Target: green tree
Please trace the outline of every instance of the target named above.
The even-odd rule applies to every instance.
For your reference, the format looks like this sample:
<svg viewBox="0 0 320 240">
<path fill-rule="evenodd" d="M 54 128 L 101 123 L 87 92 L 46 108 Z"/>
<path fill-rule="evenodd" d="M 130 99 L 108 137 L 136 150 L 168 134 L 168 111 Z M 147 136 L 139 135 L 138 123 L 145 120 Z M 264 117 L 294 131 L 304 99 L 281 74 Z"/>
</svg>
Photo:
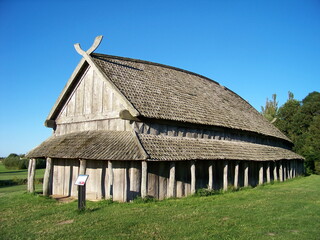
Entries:
<svg viewBox="0 0 320 240">
<path fill-rule="evenodd" d="M 293 141 L 294 145 L 293 150 L 306 158 L 305 166 L 308 172 L 320 171 L 320 170 L 315 169 L 315 162 L 320 161 L 320 92 L 312 92 L 305 98 L 300 102 L 294 99 L 293 93 L 289 92 L 289 97 L 287 101 L 284 105 L 280 107 L 276 115 L 277 122 L 276 120 L 274 124 L 276 126 Z"/>
<path fill-rule="evenodd" d="M 268 121 L 272 122 L 272 123 L 276 121 L 276 117 L 278 109 L 278 103 L 276 99 L 276 94 L 273 94 L 272 96 L 272 100 L 266 99 L 265 107 L 262 106 L 261 109 L 261 113 Z"/>
<path fill-rule="evenodd" d="M 276 116 L 277 120 L 273 124 L 277 127 L 286 135 L 291 139 L 294 140 L 295 136 L 295 130 L 293 127 L 295 119 L 294 118 L 301 106 L 299 101 L 295 99 L 293 93 L 289 91 L 288 94 L 288 99 L 286 103 L 280 107 L 278 111 Z"/>
</svg>

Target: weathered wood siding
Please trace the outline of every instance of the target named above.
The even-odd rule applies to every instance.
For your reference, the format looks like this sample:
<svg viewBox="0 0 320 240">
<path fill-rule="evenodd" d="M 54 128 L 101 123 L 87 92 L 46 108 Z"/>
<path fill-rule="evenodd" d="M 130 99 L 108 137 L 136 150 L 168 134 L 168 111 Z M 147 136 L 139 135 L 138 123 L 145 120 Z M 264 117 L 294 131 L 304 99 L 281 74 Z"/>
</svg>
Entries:
<svg viewBox="0 0 320 240">
<path fill-rule="evenodd" d="M 83 75 L 76 87 L 58 116 L 56 122 L 57 126 L 55 132 L 56 135 L 60 135 L 77 131 L 92 130 L 118 130 L 120 131 L 132 129 L 129 121 L 120 119 L 119 116 L 119 112 L 125 108 L 117 97 L 113 89 L 110 89 L 106 83 L 98 77 L 96 73 L 89 67 Z"/>
<path fill-rule="evenodd" d="M 218 127 L 214 127 L 206 129 L 203 129 L 203 126 L 196 128 L 189 127 L 185 126 L 176 126 L 151 122 L 135 122 L 133 128 L 138 133 L 158 135 L 176 136 L 180 137 L 197 138 L 212 139 L 219 140 L 238 141 L 255 143 L 281 147 L 291 148 L 282 142 L 272 140 L 271 138 L 263 137 L 256 135 L 242 132 L 238 131 L 232 131 L 227 129 L 223 129 Z"/>
<path fill-rule="evenodd" d="M 74 184 L 78 176 L 79 166 L 79 160 L 52 159 L 53 163 L 52 192 L 53 195 L 70 196 L 77 196 L 77 188 Z"/>
<path fill-rule="evenodd" d="M 132 200 L 141 195 L 141 161 L 112 161 L 112 165 L 113 183 L 111 189 L 113 200 L 123 202 Z M 52 186 L 54 195 L 69 196 L 77 197 L 77 186 L 74 184 L 79 172 L 79 160 L 53 159 L 53 182 Z M 86 169 L 85 174 L 89 175 L 86 186 L 86 199 L 91 200 L 108 199 L 110 196 L 108 192 L 109 177 L 108 170 L 108 161 L 86 160 Z M 163 199 L 169 197 L 169 177 L 171 162 L 148 161 L 147 164 L 147 195 L 159 199 Z M 191 161 L 179 161 L 174 163 L 175 171 L 173 190 L 173 197 L 183 197 L 191 194 Z M 227 186 L 234 186 L 236 161 L 214 161 L 212 172 L 213 182 L 213 189 L 217 190 L 223 188 L 224 181 L 227 180 Z M 244 187 L 244 171 L 247 163 L 249 170 L 249 186 L 255 186 L 259 184 L 259 172 L 261 165 L 263 168 L 263 183 L 267 182 L 266 172 L 267 173 L 268 162 L 238 161 L 238 187 Z M 199 160 L 195 162 L 195 183 L 196 189 L 208 188 L 209 180 L 209 171 L 210 161 Z M 296 161 L 289 165 L 289 161 L 280 161 L 276 162 L 269 162 L 270 166 L 270 180 L 274 181 L 274 167 L 277 167 L 276 173 L 279 177 L 279 169 L 280 164 L 290 166 L 286 172 L 295 172 L 295 176 L 303 174 L 303 161 Z M 224 167 L 227 162 L 227 172 L 224 171 Z M 223 175 L 227 173 L 227 177 Z"/>
</svg>

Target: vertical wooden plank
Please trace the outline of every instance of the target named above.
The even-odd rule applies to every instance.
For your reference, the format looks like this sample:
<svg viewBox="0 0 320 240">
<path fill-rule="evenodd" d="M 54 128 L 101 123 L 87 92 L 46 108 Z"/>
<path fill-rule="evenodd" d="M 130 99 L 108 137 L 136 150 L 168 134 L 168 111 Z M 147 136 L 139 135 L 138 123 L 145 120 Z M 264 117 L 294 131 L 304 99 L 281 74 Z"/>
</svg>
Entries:
<svg viewBox="0 0 320 240">
<path fill-rule="evenodd" d="M 103 114 L 105 114 L 109 112 L 110 111 L 111 111 L 109 107 L 109 93 L 110 95 L 109 90 L 105 82 L 103 80 L 103 84 L 102 101 L 102 110 Z"/>
<path fill-rule="evenodd" d="M 270 163 L 268 160 L 267 164 L 266 173 L 267 183 L 270 183 Z"/>
<path fill-rule="evenodd" d="M 128 182 L 128 174 L 129 168 L 128 163 L 129 162 L 125 161 L 123 163 L 123 179 L 122 181 L 124 182 L 123 187 L 123 197 L 122 201 L 125 202 L 127 202 L 128 197 L 127 199 L 128 185 L 129 185 Z"/>
<path fill-rule="evenodd" d="M 234 187 L 237 189 L 239 186 L 239 163 L 237 160 L 235 163 L 234 178 Z"/>
<path fill-rule="evenodd" d="M 283 168 L 282 161 L 279 161 L 279 178 L 280 182 L 283 182 L 284 181 L 283 174 Z"/>
<path fill-rule="evenodd" d="M 284 182 L 287 178 L 287 165 L 286 167 L 287 163 L 286 160 L 284 160 L 282 161 L 283 169 L 283 180 Z"/>
<path fill-rule="evenodd" d="M 79 174 L 78 175 L 79 171 L 79 161 L 75 159 L 73 160 L 72 161 L 73 166 L 72 183 L 71 196 L 77 197 L 78 193 L 77 186 L 75 184 L 77 178 Z"/>
<path fill-rule="evenodd" d="M 30 192 L 31 186 L 30 188 L 31 182 L 31 178 L 30 180 L 31 176 L 32 161 L 32 159 L 29 159 L 28 167 L 28 171 L 27 184 L 27 191 Z"/>
<path fill-rule="evenodd" d="M 83 114 L 84 96 L 84 81 L 82 80 L 83 81 L 79 84 L 77 89 L 75 93 L 75 115 L 78 116 Z"/>
<path fill-rule="evenodd" d="M 249 168 L 247 160 L 245 163 L 244 161 L 244 187 L 248 187 L 249 185 Z"/>
<path fill-rule="evenodd" d="M 212 190 L 213 188 L 213 161 L 209 161 L 208 172 L 209 176 L 208 185 L 208 190 Z"/>
<path fill-rule="evenodd" d="M 113 166 L 112 161 L 109 160 L 108 163 L 108 181 L 106 197 L 108 199 L 113 199 L 113 181 L 114 177 L 113 172 Z"/>
<path fill-rule="evenodd" d="M 130 172 L 129 176 L 130 180 L 129 187 L 128 200 L 133 200 L 138 196 L 140 195 L 140 191 L 141 181 L 140 183 L 141 176 L 140 174 L 141 170 L 141 166 L 140 162 L 136 161 L 130 161 Z"/>
<path fill-rule="evenodd" d="M 58 193 L 59 176 L 58 171 L 59 167 L 58 169 L 58 159 L 53 159 L 53 180 L 52 193 L 53 195 L 57 195 Z"/>
<path fill-rule="evenodd" d="M 167 196 L 170 198 L 171 197 L 175 197 L 175 162 L 170 162 L 169 177 L 169 181 L 168 192 Z"/>
<path fill-rule="evenodd" d="M 276 161 L 274 162 L 273 163 L 273 179 L 274 181 L 278 181 L 277 166 L 277 161 Z"/>
<path fill-rule="evenodd" d="M 58 162 L 58 187 L 57 185 L 58 189 L 57 194 L 63 196 L 64 192 L 65 176 L 65 169 L 64 167 L 65 163 L 64 159 L 59 159 Z"/>
<path fill-rule="evenodd" d="M 167 162 L 159 162 L 159 199 L 161 200 L 166 198 L 167 196 L 167 179 L 168 181 L 167 172 L 167 167 L 165 166 L 168 166 Z"/>
<path fill-rule="evenodd" d="M 92 113 L 98 114 L 96 113 L 102 113 L 102 104 L 103 98 L 102 100 L 103 83 L 99 77 L 97 75 L 95 71 L 93 71 L 93 94 L 92 109 Z"/>
<path fill-rule="evenodd" d="M 91 114 L 92 110 L 91 108 L 92 106 L 92 101 L 93 83 L 93 70 L 90 68 L 87 72 L 87 73 L 83 81 L 84 81 L 84 102 L 83 111 L 85 115 L 90 114 Z"/>
<path fill-rule="evenodd" d="M 293 161 L 291 160 L 289 160 L 288 164 L 289 162 L 289 178 L 292 179 L 293 177 Z"/>
<path fill-rule="evenodd" d="M 295 176 L 295 160 L 291 160 L 291 165 L 292 173 L 291 177 L 294 178 Z"/>
<path fill-rule="evenodd" d="M 141 164 L 141 197 L 144 198 L 147 196 L 147 174 L 148 172 L 147 167 L 147 163 L 146 161 L 142 161 Z"/>
<path fill-rule="evenodd" d="M 96 167 L 93 160 L 86 160 L 85 173 L 87 175 L 89 175 L 88 179 L 86 183 L 86 199 L 91 200 L 95 200 L 96 198 L 96 186 L 97 184 L 96 179 L 96 175 L 95 173 Z M 80 171 L 82 171 L 81 162 L 80 163 Z"/>
<path fill-rule="evenodd" d="M 263 180 L 264 176 L 263 167 L 263 162 L 259 162 L 259 185 L 262 185 L 264 181 Z"/>
<path fill-rule="evenodd" d="M 123 176 L 123 171 L 124 165 L 122 161 L 113 161 L 113 173 L 114 177 L 113 182 L 113 200 L 116 201 L 123 201 L 123 183 L 124 185 Z"/>
<path fill-rule="evenodd" d="M 176 197 L 180 198 L 181 197 L 185 196 L 184 181 L 185 171 L 185 167 L 184 169 L 185 163 L 183 162 L 177 162 L 176 165 L 176 171 L 175 176 L 176 182 L 175 186 L 176 192 Z"/>
<path fill-rule="evenodd" d="M 228 188 L 228 161 L 226 160 L 224 161 L 223 162 L 223 189 L 225 192 Z"/>
<path fill-rule="evenodd" d="M 74 92 L 70 99 L 68 103 L 67 104 L 66 109 L 67 107 L 67 116 L 74 116 L 75 114 L 75 104 L 76 100 L 75 98 L 75 94 Z"/>
<path fill-rule="evenodd" d="M 147 196 L 149 196 L 157 199 L 158 197 L 158 169 L 157 162 L 148 162 L 147 184 Z"/>
<path fill-rule="evenodd" d="M 191 194 L 194 194 L 196 191 L 196 176 L 195 161 L 191 161 L 190 165 L 191 177 Z"/>
<path fill-rule="evenodd" d="M 30 173 L 30 191 L 32 194 L 35 190 L 35 181 L 36 165 L 36 159 L 32 159 L 32 163 Z"/>
<path fill-rule="evenodd" d="M 80 159 L 79 176 L 80 175 L 84 175 L 86 173 L 86 169 L 87 161 L 85 160 Z"/>
<path fill-rule="evenodd" d="M 43 195 L 45 196 L 49 196 L 51 194 L 50 189 L 50 183 L 52 168 L 52 160 L 51 158 L 47 158 L 46 161 L 46 166 L 43 182 Z"/>
<path fill-rule="evenodd" d="M 103 188 L 104 186 L 102 184 L 102 176 L 103 170 L 102 172 L 103 165 L 101 160 L 97 161 L 91 161 L 94 163 L 95 169 L 95 199 L 100 200 L 98 199 L 102 199 L 102 192 L 104 191 Z"/>
<path fill-rule="evenodd" d="M 63 196 L 69 196 L 70 179 L 70 175 L 72 166 L 70 164 L 69 160 L 65 160 L 65 159 L 63 160 L 65 164 L 64 165 L 64 172 L 65 174 L 64 179 L 63 192 Z"/>
</svg>

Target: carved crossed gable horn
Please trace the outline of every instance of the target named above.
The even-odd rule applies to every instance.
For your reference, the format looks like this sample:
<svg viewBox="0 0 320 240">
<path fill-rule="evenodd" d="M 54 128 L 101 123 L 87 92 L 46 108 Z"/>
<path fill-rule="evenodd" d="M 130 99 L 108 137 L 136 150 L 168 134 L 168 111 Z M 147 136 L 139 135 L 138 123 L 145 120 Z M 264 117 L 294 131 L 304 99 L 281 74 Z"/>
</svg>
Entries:
<svg viewBox="0 0 320 240">
<path fill-rule="evenodd" d="M 74 46 L 77 52 L 81 55 L 86 59 L 86 58 L 90 56 L 89 55 L 97 49 L 101 42 L 103 38 L 103 36 L 102 35 L 98 36 L 97 36 L 94 41 L 93 45 L 86 51 L 84 51 L 81 47 L 79 43 L 74 44 Z"/>
</svg>

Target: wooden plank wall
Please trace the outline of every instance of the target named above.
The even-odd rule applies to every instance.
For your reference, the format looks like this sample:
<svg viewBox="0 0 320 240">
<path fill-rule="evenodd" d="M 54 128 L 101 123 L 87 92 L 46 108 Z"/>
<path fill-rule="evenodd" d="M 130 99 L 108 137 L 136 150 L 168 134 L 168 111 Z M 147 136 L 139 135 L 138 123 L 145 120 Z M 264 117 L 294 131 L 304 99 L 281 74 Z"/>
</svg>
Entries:
<svg viewBox="0 0 320 240">
<path fill-rule="evenodd" d="M 281 147 L 288 148 L 282 142 L 276 141 L 271 140 L 273 139 L 257 137 L 256 135 L 250 135 L 247 133 L 241 133 L 241 131 L 235 132 L 228 131 L 227 129 L 220 129 L 216 127 L 213 129 L 193 128 L 189 127 L 175 126 L 171 125 L 148 122 L 135 122 L 133 127 L 137 133 L 150 134 L 157 135 L 174 136 L 194 138 L 214 139 L 219 140 L 239 141 L 255 143 Z"/>
<path fill-rule="evenodd" d="M 74 184 L 78 175 L 79 167 L 79 160 L 53 159 L 53 175 L 51 179 L 52 179 L 52 194 L 54 195 L 69 196 L 77 196 L 77 188 Z"/>
<path fill-rule="evenodd" d="M 141 195 L 141 161 L 112 161 L 114 179 L 112 188 L 113 200 L 123 202 L 132 200 Z M 79 167 L 79 160 L 53 159 L 53 166 L 52 189 L 53 195 L 70 196 L 77 197 L 77 188 L 74 184 L 78 175 Z M 109 182 L 108 171 L 108 161 L 87 160 L 87 165 L 86 172 L 89 176 L 86 186 L 87 194 L 86 198 L 89 200 L 97 200 L 110 197 L 106 190 Z M 147 164 L 148 173 L 147 178 L 147 195 L 159 199 L 164 199 L 168 196 L 169 184 L 169 171 L 170 161 L 166 162 L 149 161 Z M 191 195 L 191 173 L 190 171 L 191 161 L 179 161 L 175 163 L 175 183 L 174 185 L 175 191 L 174 197 L 181 197 Z M 200 160 L 195 162 L 196 174 L 196 189 L 204 188 L 208 188 L 209 176 L 208 170 L 210 161 Z M 216 190 L 223 188 L 223 168 L 225 161 L 211 161 L 214 163 L 213 168 L 213 188 Z M 249 165 L 249 185 L 254 186 L 258 185 L 259 181 L 259 170 L 260 162 L 246 161 Z M 270 180 L 274 181 L 274 175 L 273 170 L 276 165 L 277 169 L 278 181 L 279 179 L 279 169 L 280 163 L 287 166 L 286 175 L 288 179 L 290 172 L 289 165 L 289 161 L 280 161 L 276 162 L 270 162 Z M 236 161 L 228 161 L 228 186 L 233 185 L 234 181 L 235 169 Z M 241 188 L 244 184 L 244 169 L 245 161 L 239 161 L 239 176 L 238 183 Z M 291 162 L 292 166 L 296 166 L 296 176 L 303 174 L 303 161 Z M 264 172 L 264 184 L 266 181 L 266 176 L 267 162 L 263 162 Z M 292 173 L 295 170 L 291 168 Z"/>
<path fill-rule="evenodd" d="M 122 131 L 131 130 L 132 128 L 130 121 L 121 119 L 119 117 L 119 112 L 125 108 L 117 97 L 112 89 L 108 88 L 106 83 L 100 79 L 94 71 L 89 67 L 82 77 L 65 105 L 56 120 L 57 126 L 55 134 L 58 135 L 79 131 L 92 130 L 117 130 Z"/>
</svg>

